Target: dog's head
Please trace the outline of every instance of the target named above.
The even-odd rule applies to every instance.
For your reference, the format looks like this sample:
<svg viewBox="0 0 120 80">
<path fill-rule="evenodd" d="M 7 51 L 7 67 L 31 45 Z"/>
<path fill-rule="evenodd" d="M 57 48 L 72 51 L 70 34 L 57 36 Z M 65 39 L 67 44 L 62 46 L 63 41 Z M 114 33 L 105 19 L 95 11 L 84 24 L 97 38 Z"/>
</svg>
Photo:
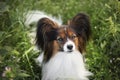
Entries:
<svg viewBox="0 0 120 80">
<path fill-rule="evenodd" d="M 58 52 L 66 52 L 70 53 L 76 50 L 77 50 L 81 53 L 83 53 L 85 50 L 86 43 L 89 39 L 90 38 L 91 30 L 89 19 L 90 18 L 86 15 L 82 13 L 77 14 L 74 18 L 73 16 L 73 19 L 68 23 L 70 24 L 64 25 L 59 25 L 51 20 L 47 18 L 43 18 L 39 20 L 37 29 L 36 39 L 36 43 L 38 46 L 38 47 L 42 49 L 43 52 L 44 50 L 44 61 L 47 61 Z"/>
</svg>

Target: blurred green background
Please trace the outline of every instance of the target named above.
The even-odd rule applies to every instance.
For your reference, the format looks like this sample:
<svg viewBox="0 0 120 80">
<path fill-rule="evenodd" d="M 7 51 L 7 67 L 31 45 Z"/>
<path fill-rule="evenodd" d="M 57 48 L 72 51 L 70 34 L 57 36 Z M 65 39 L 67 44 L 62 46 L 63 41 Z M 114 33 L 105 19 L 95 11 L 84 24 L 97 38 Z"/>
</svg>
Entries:
<svg viewBox="0 0 120 80">
<path fill-rule="evenodd" d="M 79 12 L 83 12 L 88 14 L 90 16 L 92 31 L 92 38 L 90 42 L 88 43 L 87 48 L 87 54 L 85 55 L 86 59 L 87 66 L 88 66 L 90 71 L 95 75 L 91 77 L 90 76 L 90 80 L 120 80 L 120 1 L 118 0 L 1 0 L 0 3 L 0 80 L 40 80 L 40 67 L 35 63 L 35 59 L 39 54 L 39 52 L 34 50 L 34 45 L 30 43 L 30 39 L 28 36 L 29 32 L 30 34 L 30 29 L 24 25 L 25 18 L 24 13 L 26 13 L 30 10 L 38 10 L 43 11 L 54 16 L 58 16 L 61 15 L 63 22 L 64 23 L 65 23 L 75 15 Z"/>
</svg>

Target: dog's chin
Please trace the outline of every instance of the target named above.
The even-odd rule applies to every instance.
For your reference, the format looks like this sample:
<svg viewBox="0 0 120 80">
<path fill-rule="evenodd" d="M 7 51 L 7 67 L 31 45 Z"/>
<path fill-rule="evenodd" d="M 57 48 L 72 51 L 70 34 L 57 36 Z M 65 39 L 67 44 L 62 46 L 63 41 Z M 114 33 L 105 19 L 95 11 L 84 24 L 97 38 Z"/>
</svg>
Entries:
<svg viewBox="0 0 120 80">
<path fill-rule="evenodd" d="M 71 50 L 69 51 L 68 52 L 72 53 L 70 52 L 74 52 Z"/>
<path fill-rule="evenodd" d="M 70 51 L 66 51 L 66 53 L 70 54 L 75 51 L 71 50 L 68 50 Z"/>
<path fill-rule="evenodd" d="M 78 51 L 78 50 L 71 49 L 73 50 L 65 50 L 62 52 L 67 53 L 69 53 L 67 54 Z"/>
</svg>

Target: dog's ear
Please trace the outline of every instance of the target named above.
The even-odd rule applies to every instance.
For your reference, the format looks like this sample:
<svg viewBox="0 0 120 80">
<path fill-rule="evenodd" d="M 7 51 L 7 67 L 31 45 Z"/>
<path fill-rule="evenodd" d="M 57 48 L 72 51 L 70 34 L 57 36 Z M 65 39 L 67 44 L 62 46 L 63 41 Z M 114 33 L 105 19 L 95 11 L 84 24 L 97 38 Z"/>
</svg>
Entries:
<svg viewBox="0 0 120 80">
<path fill-rule="evenodd" d="M 91 28 L 89 18 L 86 14 L 82 13 L 77 14 L 70 22 L 69 25 L 76 33 L 79 39 L 79 49 L 81 52 L 85 50 L 85 46 L 87 41 L 89 40 L 91 33 Z"/>
<path fill-rule="evenodd" d="M 37 26 L 36 40 L 36 42 L 37 46 L 43 50 L 44 49 L 45 41 L 46 43 L 49 39 L 49 41 L 54 39 L 55 37 L 54 36 L 54 32 L 55 34 L 56 30 L 58 27 L 57 23 L 56 23 L 51 20 L 47 18 L 43 18 L 39 20 Z"/>
<path fill-rule="evenodd" d="M 71 28 L 73 28 L 78 35 L 78 36 L 82 36 L 86 39 L 84 40 L 89 40 L 91 33 L 91 29 L 89 17 L 85 14 L 84 13 L 80 13 L 76 15 L 70 22 L 71 23 L 69 23 Z"/>
</svg>

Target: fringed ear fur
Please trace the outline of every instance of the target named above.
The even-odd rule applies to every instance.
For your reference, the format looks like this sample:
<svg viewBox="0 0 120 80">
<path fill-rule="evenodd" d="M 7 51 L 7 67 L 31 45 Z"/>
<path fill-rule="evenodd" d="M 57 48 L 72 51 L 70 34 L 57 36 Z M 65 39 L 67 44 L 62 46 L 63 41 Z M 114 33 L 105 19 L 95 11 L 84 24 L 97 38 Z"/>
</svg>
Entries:
<svg viewBox="0 0 120 80">
<path fill-rule="evenodd" d="M 55 32 L 58 27 L 57 23 L 56 23 L 51 20 L 47 18 L 43 18 L 39 20 L 37 26 L 36 40 L 36 45 L 37 43 L 38 48 L 44 50 L 45 44 L 45 42 L 48 42 L 46 41 L 50 38 L 47 38 L 51 35 L 49 34 L 53 34 L 54 30 Z"/>
<path fill-rule="evenodd" d="M 89 39 L 91 34 L 91 28 L 89 18 L 86 14 L 82 13 L 80 13 L 76 15 L 71 21 L 69 25 L 76 33 L 79 39 L 79 48 L 80 52 L 86 51 L 85 50 L 86 43 Z"/>
<path fill-rule="evenodd" d="M 77 35 L 85 34 L 83 35 L 87 37 L 85 37 L 87 41 L 88 40 L 89 40 L 91 33 L 91 28 L 89 18 L 86 14 L 82 13 L 77 14 L 73 19 L 72 19 L 70 23 L 70 27 L 71 27 L 79 34 Z"/>
</svg>

